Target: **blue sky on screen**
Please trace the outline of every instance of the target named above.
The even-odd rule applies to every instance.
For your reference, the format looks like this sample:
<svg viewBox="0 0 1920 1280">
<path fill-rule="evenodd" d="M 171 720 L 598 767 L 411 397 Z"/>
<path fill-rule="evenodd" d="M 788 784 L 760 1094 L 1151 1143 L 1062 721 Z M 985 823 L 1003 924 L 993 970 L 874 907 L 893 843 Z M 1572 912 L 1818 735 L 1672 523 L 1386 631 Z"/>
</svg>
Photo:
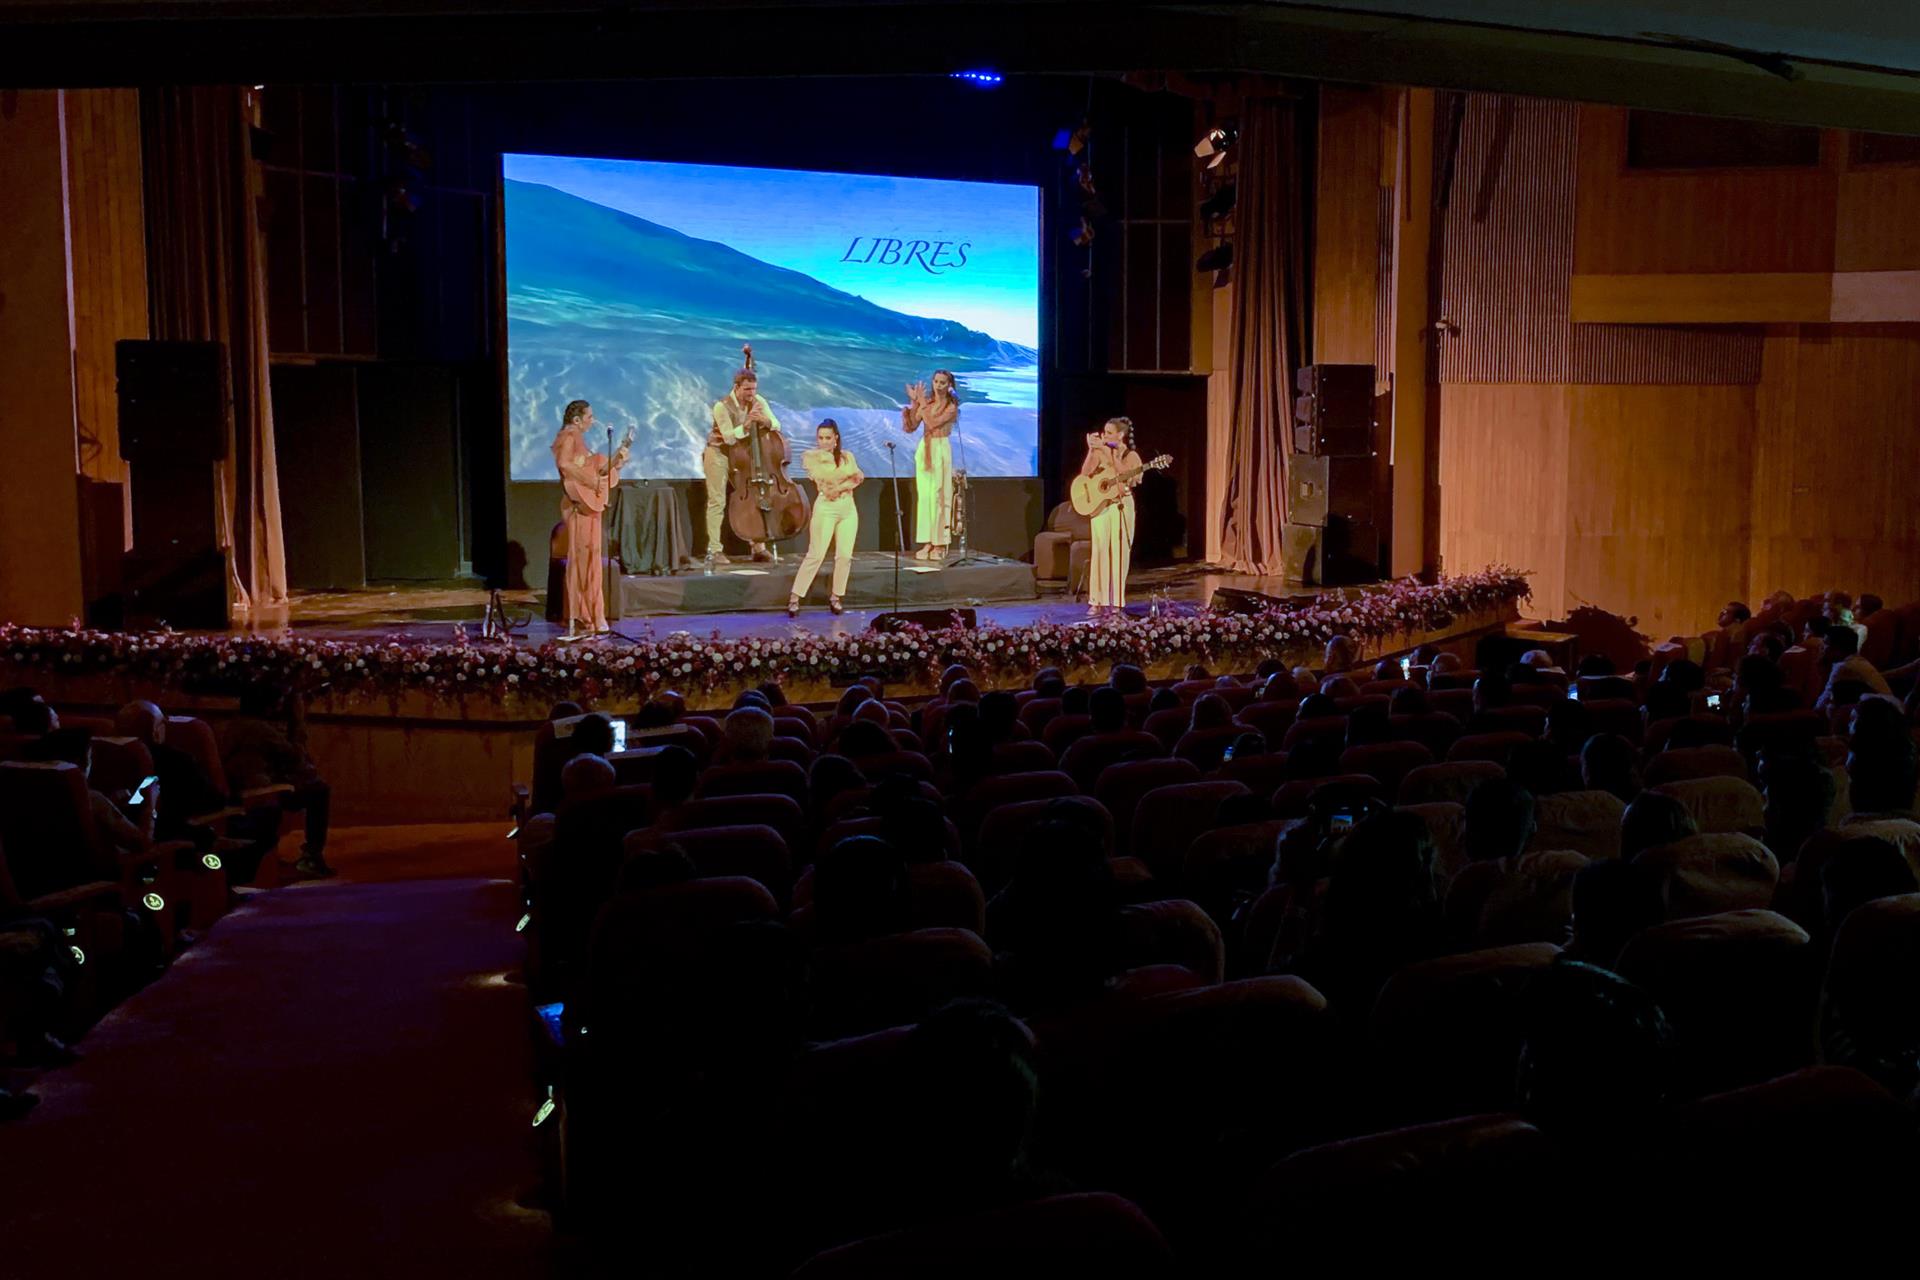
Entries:
<svg viewBox="0 0 1920 1280">
<path fill-rule="evenodd" d="M 824 283 L 898 312 L 954 320 L 1004 341 L 1038 346 L 1039 191 L 1028 186 L 900 177 L 587 158 L 508 154 L 502 158 L 507 179 L 539 183 L 702 239 L 716 241 L 773 264 L 805 273 Z M 924 250 L 920 262 L 883 264 L 874 240 L 950 242 L 942 255 Z M 951 266 L 964 251 L 966 266 Z"/>
</svg>

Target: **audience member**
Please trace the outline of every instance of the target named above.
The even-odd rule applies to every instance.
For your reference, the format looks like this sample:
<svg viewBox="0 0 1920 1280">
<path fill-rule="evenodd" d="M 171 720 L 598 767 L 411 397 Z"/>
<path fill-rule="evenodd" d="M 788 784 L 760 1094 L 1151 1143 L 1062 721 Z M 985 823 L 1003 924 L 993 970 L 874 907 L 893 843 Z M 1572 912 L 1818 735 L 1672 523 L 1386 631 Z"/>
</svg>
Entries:
<svg viewBox="0 0 1920 1280">
<path fill-rule="evenodd" d="M 723 722 L 722 762 L 729 764 L 757 763 L 767 761 L 775 728 L 773 717 L 766 709 L 755 706 L 745 706 L 730 712 Z"/>
<path fill-rule="evenodd" d="M 87 795 L 95 827 L 121 855 L 145 852 L 154 841 L 153 807 L 143 793 L 138 804 L 131 803 L 134 794 L 126 792 L 105 793 L 92 786 L 92 734 L 84 728 L 68 727 L 54 730 L 30 745 L 27 752 L 29 760 L 70 764 L 81 770 L 88 783 Z"/>
<path fill-rule="evenodd" d="M 1516 1083 L 1521 1112 L 1571 1154 L 1606 1167 L 1644 1159 L 1644 1144 L 1634 1139 L 1656 1134 L 1670 1086 L 1673 1037 L 1661 1009 L 1649 994 L 1601 966 L 1565 959 L 1538 972 L 1528 985 L 1522 1003 L 1523 1040 Z"/>
<path fill-rule="evenodd" d="M 291 789 L 278 795 L 280 810 L 304 814 L 305 840 L 294 870 L 306 876 L 325 877 L 334 874 L 324 857 L 329 825 L 331 790 L 305 749 L 304 703 L 297 695 L 260 681 L 242 691 L 238 715 L 220 726 L 219 737 L 229 784 L 242 793 L 259 787 L 284 785 Z M 612 750 L 610 725 L 600 754 Z"/>
<path fill-rule="evenodd" d="M 1364 1026 L 1380 988 L 1393 973 L 1408 964 L 1440 954 L 1445 942 L 1434 872 L 1434 850 L 1428 825 L 1415 815 L 1387 811 L 1362 819 L 1346 836 L 1333 863 L 1318 928 L 1292 968 L 1326 996 L 1337 1019 L 1356 1032 Z"/>
<path fill-rule="evenodd" d="M 1836 795 L 1836 783 L 1830 770 L 1817 761 L 1801 754 L 1763 756 L 1758 773 L 1765 806 L 1765 843 L 1783 867 L 1792 862 L 1807 839 L 1826 828 Z"/>
<path fill-rule="evenodd" d="M 1662 887 L 1658 877 L 1649 868 L 1622 860 L 1600 859 L 1576 871 L 1572 887 L 1572 921 L 1569 939 L 1561 958 L 1582 961 L 1612 970 L 1624 946 L 1637 934 L 1662 922 L 1666 911 Z"/>
<path fill-rule="evenodd" d="M 854 836 L 839 841 L 817 861 L 813 875 L 813 934 L 820 945 L 842 945 L 898 933 L 906 927 L 906 871 L 902 856 L 889 841 L 871 836 Z"/>
<path fill-rule="evenodd" d="M 1585 743 L 1580 752 L 1580 765 L 1583 786 L 1589 790 L 1605 791 L 1629 804 L 1642 790 L 1637 751 L 1629 740 L 1617 734 L 1596 734 Z"/>
<path fill-rule="evenodd" d="M 1052 815 L 1028 828 L 1006 886 L 988 906 L 988 939 L 996 951 L 996 979 L 1009 1003 L 1024 1012 L 1060 1012 L 1096 996 L 1118 965 L 1118 894 L 1100 836 L 1081 815 L 1059 812 L 1076 806 L 1056 806 Z"/>
<path fill-rule="evenodd" d="M 1685 806 L 1678 800 L 1658 792 L 1649 791 L 1642 793 L 1629 802 L 1622 818 L 1622 858 L 1631 859 L 1645 850 L 1666 845 L 1697 833 L 1697 826 Z"/>
<path fill-rule="evenodd" d="M 1496 777 L 1480 782 L 1468 796 L 1464 811 L 1464 848 L 1469 859 L 1476 861 L 1518 857 L 1524 852 L 1536 829 L 1535 798 L 1526 788 L 1509 779 Z"/>
<path fill-rule="evenodd" d="M 1323 658 L 1323 674 L 1332 675 L 1347 672 L 1356 665 L 1358 658 L 1358 645 L 1346 635 L 1335 635 L 1326 642 Z"/>
</svg>

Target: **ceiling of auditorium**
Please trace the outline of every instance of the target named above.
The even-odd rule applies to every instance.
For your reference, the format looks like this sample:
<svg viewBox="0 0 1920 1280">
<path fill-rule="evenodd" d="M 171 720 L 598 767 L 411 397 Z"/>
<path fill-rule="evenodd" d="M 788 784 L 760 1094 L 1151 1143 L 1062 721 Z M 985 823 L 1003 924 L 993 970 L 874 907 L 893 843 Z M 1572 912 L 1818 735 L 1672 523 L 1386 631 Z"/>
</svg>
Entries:
<svg viewBox="0 0 1920 1280">
<path fill-rule="evenodd" d="M 234 79 L 524 80 L 922 73 L 988 66 L 1010 73 L 1105 74 L 1159 70 L 1284 76 L 1500 91 L 1920 134 L 1920 29 L 1909 0 L 1341 0 L 1208 3 L 1177 0 L 407 0 L 0 0 L 0 85 L 99 84 Z"/>
</svg>

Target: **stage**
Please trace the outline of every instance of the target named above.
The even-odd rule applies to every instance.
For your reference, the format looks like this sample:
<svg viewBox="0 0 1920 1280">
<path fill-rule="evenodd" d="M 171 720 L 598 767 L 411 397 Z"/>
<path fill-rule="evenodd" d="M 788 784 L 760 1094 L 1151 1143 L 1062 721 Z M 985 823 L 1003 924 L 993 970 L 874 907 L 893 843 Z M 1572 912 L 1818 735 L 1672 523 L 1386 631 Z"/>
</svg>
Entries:
<svg viewBox="0 0 1920 1280">
<path fill-rule="evenodd" d="M 966 564 L 934 564 L 904 556 L 897 561 L 890 552 L 856 552 L 844 604 L 851 609 L 914 609 L 1034 600 L 1039 596 L 1032 567 L 1022 562 L 975 552 Z M 736 561 L 712 570 L 696 569 L 669 575 L 623 575 L 619 581 L 620 609 L 623 618 L 658 615 L 706 615 L 744 611 L 784 610 L 801 563 L 801 556 L 783 556 L 778 563 Z M 824 612 L 831 581 L 832 561 L 824 562 L 804 608 Z"/>
<path fill-rule="evenodd" d="M 1099 682 L 1118 661 L 1137 664 L 1152 681 L 1176 681 L 1194 661 L 1218 674 L 1250 672 L 1264 657 L 1317 666 L 1327 637 L 1348 634 L 1367 660 L 1431 643 L 1470 651 L 1475 638 L 1515 620 L 1528 588 L 1524 577 L 1499 568 L 1430 585 L 1407 581 L 1310 593 L 1283 582 L 1190 565 L 1139 572 L 1129 583 L 1133 603 L 1121 616 L 1089 619 L 1083 598 L 1048 589 L 1034 599 L 980 606 L 976 625 L 877 633 L 874 605 L 835 616 L 816 606 L 796 620 L 748 610 L 621 620 L 613 635 L 561 645 L 559 629 L 544 621 L 539 592 L 503 593 L 512 635 L 483 640 L 479 624 L 490 594 L 479 588 L 418 587 L 302 594 L 229 633 L 109 632 L 0 626 L 0 679 L 40 690 L 63 711 L 109 714 L 130 698 L 152 698 L 170 712 L 219 720 L 232 714 L 238 689 L 260 678 L 294 687 L 307 699 L 310 749 L 334 785 L 336 821 L 367 824 L 481 820 L 504 813 L 511 784 L 527 777 L 535 733 L 555 701 L 574 700 L 618 715 L 630 713 L 657 690 L 676 689 L 694 709 L 724 710 L 742 688 L 776 680 L 792 702 L 827 705 L 854 679 L 876 675 L 895 699 L 928 697 L 945 665 L 962 662 L 983 689 L 1025 687 L 1038 667 L 1055 665 L 1072 681 Z M 1275 598 L 1258 613 L 1213 612 L 1205 604 L 1220 587 L 1259 591 Z"/>
</svg>

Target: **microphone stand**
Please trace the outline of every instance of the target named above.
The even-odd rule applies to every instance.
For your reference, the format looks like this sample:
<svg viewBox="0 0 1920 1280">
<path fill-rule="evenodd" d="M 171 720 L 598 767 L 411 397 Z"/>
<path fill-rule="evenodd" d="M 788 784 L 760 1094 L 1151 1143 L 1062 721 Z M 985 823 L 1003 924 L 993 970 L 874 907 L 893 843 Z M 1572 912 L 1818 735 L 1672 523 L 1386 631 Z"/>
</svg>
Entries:
<svg viewBox="0 0 1920 1280">
<path fill-rule="evenodd" d="M 954 500 L 956 521 L 950 515 L 950 522 L 959 525 L 958 556 L 947 561 L 945 567 L 961 567 L 975 563 L 982 558 L 971 554 L 969 547 L 974 510 L 971 485 L 971 473 L 967 466 L 963 432 L 957 414 L 953 426 L 953 435 L 957 448 L 959 466 L 954 476 L 955 489 Z"/>
<path fill-rule="evenodd" d="M 894 558 L 894 612 L 900 611 L 901 551 L 904 544 L 904 530 L 897 464 L 896 443 L 888 439 L 885 443 L 889 456 L 892 491 L 895 509 L 896 543 Z"/>
</svg>

